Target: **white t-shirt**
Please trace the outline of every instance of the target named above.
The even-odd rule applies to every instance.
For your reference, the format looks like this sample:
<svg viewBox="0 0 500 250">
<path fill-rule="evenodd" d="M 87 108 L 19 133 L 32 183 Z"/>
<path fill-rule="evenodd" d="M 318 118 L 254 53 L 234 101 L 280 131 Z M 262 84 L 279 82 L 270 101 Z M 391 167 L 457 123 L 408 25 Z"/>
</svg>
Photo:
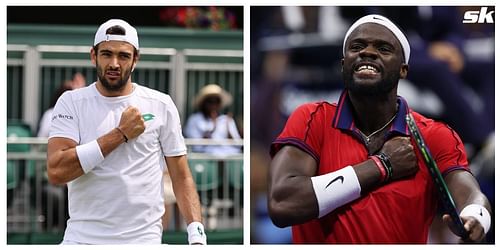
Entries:
<svg viewBox="0 0 500 250">
<path fill-rule="evenodd" d="M 211 119 L 206 118 L 201 112 L 198 112 L 193 114 L 188 118 L 184 132 L 187 138 L 204 138 L 204 134 L 209 131 L 211 131 L 210 136 L 211 139 L 226 139 L 230 138 L 235 139 L 242 139 L 239 133 L 234 119 L 226 115 L 221 115 L 216 118 L 215 122 Z M 213 154 L 218 155 L 225 155 L 241 153 L 241 147 L 237 146 L 223 145 L 209 145 L 205 146 L 193 146 L 193 151 Z"/>
<path fill-rule="evenodd" d="M 137 107 L 145 118 L 146 129 L 141 135 L 122 144 L 108 155 L 103 162 L 91 171 L 68 183 L 69 214 L 70 216 L 63 240 L 91 244 L 160 244 L 162 233 L 161 217 L 164 213 L 162 179 L 165 163 L 164 156 L 177 156 L 187 154 L 177 109 L 168 95 L 133 83 L 135 89 L 129 96 L 111 97 L 104 97 L 98 91 L 95 83 L 87 87 L 66 92 L 60 97 L 54 108 L 49 138 L 62 137 L 72 139 L 80 145 L 90 142 L 107 133 L 119 125 L 122 112 L 129 106 Z"/>
</svg>

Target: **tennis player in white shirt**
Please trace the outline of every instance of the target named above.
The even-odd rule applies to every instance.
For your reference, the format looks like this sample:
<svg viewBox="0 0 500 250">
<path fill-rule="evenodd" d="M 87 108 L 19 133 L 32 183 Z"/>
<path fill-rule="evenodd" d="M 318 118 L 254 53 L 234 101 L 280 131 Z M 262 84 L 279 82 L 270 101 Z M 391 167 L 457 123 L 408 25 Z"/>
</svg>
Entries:
<svg viewBox="0 0 500 250">
<path fill-rule="evenodd" d="M 206 237 L 201 219 L 200 202 L 192 176 L 187 163 L 186 150 L 177 109 L 169 96 L 132 82 L 131 74 L 139 59 L 139 45 L 137 31 L 125 21 L 117 19 L 111 19 L 100 26 L 95 35 L 94 45 L 90 52 L 92 62 L 96 67 L 98 80 L 87 87 L 66 92 L 60 97 L 54 109 L 49 137 L 47 165 L 49 180 L 52 184 L 68 185 L 69 217 L 62 244 L 161 244 L 162 228 L 161 218 L 164 212 L 162 176 L 168 168 L 177 202 L 187 226 L 189 244 L 206 244 Z"/>
</svg>

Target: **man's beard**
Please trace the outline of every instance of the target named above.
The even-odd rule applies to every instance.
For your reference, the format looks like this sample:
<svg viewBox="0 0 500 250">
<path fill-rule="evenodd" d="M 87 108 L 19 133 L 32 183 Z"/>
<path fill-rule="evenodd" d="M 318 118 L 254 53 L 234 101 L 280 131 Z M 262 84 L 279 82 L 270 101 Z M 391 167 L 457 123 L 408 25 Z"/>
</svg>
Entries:
<svg viewBox="0 0 500 250">
<path fill-rule="evenodd" d="M 344 83 L 347 90 L 353 93 L 372 96 L 377 95 L 381 95 L 389 93 L 393 89 L 395 88 L 398 83 L 400 78 L 399 71 L 389 72 L 387 73 L 386 77 L 382 79 L 374 84 L 369 86 L 364 85 L 355 83 L 353 76 L 353 70 L 348 70 L 350 71 L 344 69 L 342 74 L 343 74 Z M 383 74 L 383 72 L 380 73 Z"/>
<path fill-rule="evenodd" d="M 96 66 L 98 79 L 99 79 L 105 89 L 109 91 L 119 91 L 123 89 L 127 83 L 129 78 L 131 74 L 131 69 L 129 69 L 125 70 L 124 75 L 125 76 L 119 78 L 117 82 L 113 85 L 105 78 L 103 70 L 98 66 Z"/>
</svg>

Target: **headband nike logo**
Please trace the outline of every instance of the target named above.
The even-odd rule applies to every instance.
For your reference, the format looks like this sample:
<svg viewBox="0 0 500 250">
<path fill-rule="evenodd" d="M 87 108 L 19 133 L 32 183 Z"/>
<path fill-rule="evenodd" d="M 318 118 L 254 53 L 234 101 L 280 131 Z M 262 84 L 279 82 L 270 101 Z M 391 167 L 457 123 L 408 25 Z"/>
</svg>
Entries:
<svg viewBox="0 0 500 250">
<path fill-rule="evenodd" d="M 338 180 L 342 181 L 340 182 L 343 183 L 344 179 L 344 177 L 342 176 L 337 176 L 337 177 L 330 181 L 325 187 L 325 189 L 329 187 L 331 184 Z"/>
<path fill-rule="evenodd" d="M 482 209 L 480 209 L 480 216 L 483 216 Z"/>
</svg>

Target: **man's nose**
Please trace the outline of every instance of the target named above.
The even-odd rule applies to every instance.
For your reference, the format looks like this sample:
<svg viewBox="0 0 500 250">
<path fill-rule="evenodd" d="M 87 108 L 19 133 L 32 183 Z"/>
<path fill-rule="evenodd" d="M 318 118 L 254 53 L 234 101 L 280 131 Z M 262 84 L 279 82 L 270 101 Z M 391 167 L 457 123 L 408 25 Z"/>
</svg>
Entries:
<svg viewBox="0 0 500 250">
<path fill-rule="evenodd" d="M 112 56 L 110 61 L 109 66 L 113 68 L 119 68 L 119 61 L 117 57 L 116 56 Z"/>
<path fill-rule="evenodd" d="M 370 45 L 367 45 L 366 47 L 361 50 L 360 51 L 359 53 L 361 57 L 372 57 L 372 58 L 377 56 L 377 50 L 374 46 Z"/>
</svg>

